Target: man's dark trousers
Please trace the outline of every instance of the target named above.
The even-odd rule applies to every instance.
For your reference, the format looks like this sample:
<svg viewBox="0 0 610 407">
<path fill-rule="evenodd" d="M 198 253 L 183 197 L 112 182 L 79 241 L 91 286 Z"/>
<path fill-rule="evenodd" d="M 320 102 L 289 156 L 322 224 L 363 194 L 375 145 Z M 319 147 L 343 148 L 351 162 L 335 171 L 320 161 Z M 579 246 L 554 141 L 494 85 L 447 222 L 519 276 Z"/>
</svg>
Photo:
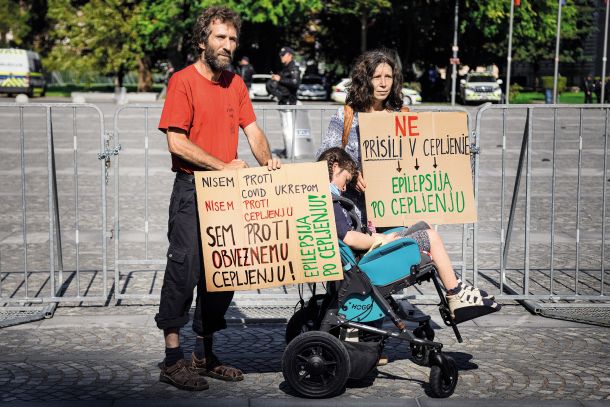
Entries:
<svg viewBox="0 0 610 407">
<path fill-rule="evenodd" d="M 177 173 L 170 201 L 168 227 L 169 248 L 167 254 L 167 262 L 161 294 L 159 313 L 154 317 L 159 329 L 182 328 L 189 320 L 189 312 L 193 298 L 193 290 L 197 285 L 197 296 L 195 314 L 193 320 L 193 329 L 196 334 L 202 336 L 226 328 L 226 323 L 224 316 L 234 295 L 234 291 L 222 292 L 207 292 L 205 288 L 205 278 L 202 260 L 200 234 L 193 175 L 189 174 Z"/>
</svg>

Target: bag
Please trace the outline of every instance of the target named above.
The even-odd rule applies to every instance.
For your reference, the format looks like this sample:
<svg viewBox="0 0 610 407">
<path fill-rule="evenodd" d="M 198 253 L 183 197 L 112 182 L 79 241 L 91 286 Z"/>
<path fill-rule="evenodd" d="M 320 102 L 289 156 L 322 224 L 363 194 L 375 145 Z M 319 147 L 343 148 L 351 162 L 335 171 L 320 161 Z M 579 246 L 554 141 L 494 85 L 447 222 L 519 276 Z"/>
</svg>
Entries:
<svg viewBox="0 0 610 407">
<path fill-rule="evenodd" d="M 382 351 L 382 346 L 381 342 L 354 342 L 342 341 L 342 343 L 348 352 L 350 360 L 350 368 L 349 379 L 360 380 L 367 376 L 376 366 Z"/>
<path fill-rule="evenodd" d="M 353 122 L 354 114 L 353 109 L 347 103 L 344 107 L 344 122 L 342 138 L 342 148 L 346 148 L 345 147 L 348 141 L 350 130 Z M 408 107 L 404 106 L 400 108 L 400 112 L 409 112 L 410 110 Z"/>
</svg>

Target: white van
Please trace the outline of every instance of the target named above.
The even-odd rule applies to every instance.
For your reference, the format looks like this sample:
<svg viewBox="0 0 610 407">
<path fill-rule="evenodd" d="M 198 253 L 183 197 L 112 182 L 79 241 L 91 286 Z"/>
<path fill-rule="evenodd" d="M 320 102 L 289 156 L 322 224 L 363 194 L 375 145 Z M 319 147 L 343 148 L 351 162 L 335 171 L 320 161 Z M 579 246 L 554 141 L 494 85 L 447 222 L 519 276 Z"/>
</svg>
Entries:
<svg viewBox="0 0 610 407">
<path fill-rule="evenodd" d="M 42 66 L 39 55 L 35 52 L 21 49 L 14 49 L 0 49 L 0 93 L 5 93 L 10 96 L 21 93 L 26 94 L 31 97 L 36 96 L 44 96 L 46 87 L 46 83 L 42 71 Z"/>
</svg>

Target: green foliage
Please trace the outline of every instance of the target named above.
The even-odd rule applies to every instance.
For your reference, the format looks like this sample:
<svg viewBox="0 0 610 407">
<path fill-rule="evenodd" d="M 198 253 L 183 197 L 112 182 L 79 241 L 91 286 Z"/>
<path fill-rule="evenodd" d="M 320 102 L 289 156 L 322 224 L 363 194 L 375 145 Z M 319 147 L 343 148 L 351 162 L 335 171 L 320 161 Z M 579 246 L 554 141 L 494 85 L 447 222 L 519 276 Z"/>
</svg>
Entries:
<svg viewBox="0 0 610 407">
<path fill-rule="evenodd" d="M 80 7 L 74 6 L 70 0 L 49 0 L 49 18 L 55 28 L 52 34 L 53 47 L 45 62 L 48 68 L 60 70 L 73 70 L 81 72 L 95 70 L 105 74 L 114 74 L 121 70 L 128 70 L 136 67 L 136 56 L 139 50 L 136 36 L 133 30 L 133 21 L 137 7 L 136 0 L 91 0 Z"/>
<path fill-rule="evenodd" d="M 193 22 L 204 8 L 213 5 L 223 5 L 235 9 L 244 19 L 240 53 L 246 52 L 268 66 L 277 60 L 277 48 L 284 44 L 292 44 L 300 55 L 318 62 L 323 61 L 340 76 L 345 76 L 362 46 L 369 48 L 384 46 L 396 49 L 407 74 L 404 80 L 414 80 L 414 74 L 408 75 L 411 64 L 445 66 L 450 55 L 453 36 L 453 2 L 439 0 L 131 0 L 0 0 L 0 46 L 17 46 L 42 52 L 47 70 L 68 70 L 120 76 L 127 71 L 138 70 L 142 79 L 141 88 L 151 87 L 150 72 L 160 62 L 169 61 L 178 69 L 184 67 L 191 51 L 190 41 Z M 460 0 L 460 58 L 467 64 L 502 64 L 506 57 L 510 0 Z M 552 59 L 555 47 L 557 0 L 523 0 L 520 7 L 515 8 L 513 59 L 530 62 Z M 582 62 L 584 37 L 591 34 L 595 0 L 570 0 L 562 9 L 561 62 Z M 14 36 L 10 44 L 5 40 L 8 32 Z"/>
<path fill-rule="evenodd" d="M 541 77 L 543 88 L 546 89 L 553 89 L 554 85 L 554 77 L 552 76 L 543 76 Z M 567 78 L 562 76 L 559 76 L 557 80 L 557 89 L 558 93 L 562 93 L 566 90 L 567 82 Z"/>
<path fill-rule="evenodd" d="M 523 89 L 523 87 L 516 83 L 512 83 L 510 87 L 509 92 L 509 102 L 514 103 Z"/>
<path fill-rule="evenodd" d="M 545 98 L 543 93 L 539 92 L 522 92 L 514 99 L 516 100 L 511 100 L 511 103 L 516 104 L 525 104 L 540 103 L 544 103 Z M 581 92 L 571 92 L 565 93 L 558 99 L 558 103 L 567 104 L 579 104 L 583 103 L 584 99 L 584 92 L 580 91 Z"/>
<path fill-rule="evenodd" d="M 557 0 L 523 0 L 520 7 L 514 9 L 513 59 L 531 62 L 554 58 L 556 34 L 558 5 Z M 508 42 L 510 7 L 511 1 L 499 0 L 488 0 L 483 2 L 475 0 L 465 0 L 465 6 L 468 11 L 461 23 L 461 32 L 465 34 L 462 42 L 468 44 L 468 52 L 474 55 L 483 51 L 488 59 L 496 61 L 505 59 Z M 582 43 L 590 33 L 592 22 L 595 0 L 572 0 L 562 7 L 561 38 L 561 62 L 581 62 L 583 52 Z"/>
<path fill-rule="evenodd" d="M 34 48 L 41 52 L 45 47 L 44 38 L 48 26 L 46 22 L 47 4 L 46 0 L 31 0 L 27 1 L 13 0 L 0 0 L 0 47 L 16 47 L 28 49 Z"/>
</svg>

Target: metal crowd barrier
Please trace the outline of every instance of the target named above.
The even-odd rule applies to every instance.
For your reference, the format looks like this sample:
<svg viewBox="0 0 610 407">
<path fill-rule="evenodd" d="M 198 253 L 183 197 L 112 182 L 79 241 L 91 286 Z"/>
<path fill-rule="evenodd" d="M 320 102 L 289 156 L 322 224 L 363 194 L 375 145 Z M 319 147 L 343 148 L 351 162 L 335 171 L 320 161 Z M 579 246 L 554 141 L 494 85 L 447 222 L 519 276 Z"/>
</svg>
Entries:
<svg viewBox="0 0 610 407">
<path fill-rule="evenodd" d="M 103 114 L 97 106 L 84 104 L 42 103 L 20 104 L 0 103 L 3 137 L 0 188 L 3 197 L 0 252 L 0 303 L 11 304 L 46 303 L 64 301 L 106 301 L 108 297 L 106 253 L 106 191 L 104 183 L 107 162 L 95 159 L 83 164 L 83 157 L 104 148 Z M 98 210 L 87 219 L 82 219 L 83 206 L 94 205 Z M 83 121 L 80 115 L 86 111 L 90 120 Z M 94 186 L 96 178 L 100 186 Z"/>
<path fill-rule="evenodd" d="M 567 300 L 589 300 L 608 301 L 605 277 L 606 257 L 606 196 L 608 149 L 608 117 L 609 105 L 486 105 L 477 111 L 475 134 L 476 146 L 481 149 L 481 160 L 499 159 L 499 172 L 491 175 L 499 179 L 499 217 L 498 221 L 484 220 L 475 225 L 474 234 L 475 253 L 473 275 L 475 285 L 481 282 L 482 276 L 493 281 L 500 298 L 557 303 Z M 482 189 L 480 185 L 483 177 L 475 177 L 475 192 L 478 204 L 498 198 L 490 192 L 495 186 L 488 181 Z M 478 238 L 482 228 L 490 236 L 490 226 L 496 221 L 496 231 L 484 243 Z M 508 131 L 508 124 L 519 127 L 521 131 Z M 485 261 L 485 271 L 481 271 L 480 261 Z M 519 244 L 519 251 L 510 250 Z M 502 148 L 499 156 L 496 148 Z M 478 161 L 474 170 L 478 173 Z"/>
<path fill-rule="evenodd" d="M 156 129 L 162 105 L 128 105 L 115 110 L 111 132 L 104 131 L 104 116 L 97 106 L 68 104 L 0 104 L 0 120 L 10 110 L 4 132 L 15 134 L 2 149 L 0 194 L 19 199 L 3 206 L 0 247 L 0 303 L 39 303 L 123 300 L 140 302 L 158 299 L 167 248 L 167 207 L 173 179 L 165 137 Z M 454 263 L 462 277 L 476 285 L 493 286 L 500 299 L 563 301 L 586 300 L 607 301 L 605 272 L 608 106 L 485 105 L 469 116 L 475 200 L 479 213 L 486 213 L 477 224 L 441 228 L 461 239 L 461 260 Z M 287 145 L 276 111 L 303 113 L 306 120 L 289 130 L 292 137 L 288 161 L 310 160 L 338 105 L 279 106 L 267 104 L 254 106 L 258 121 L 276 152 Z M 41 154 L 40 142 L 46 144 L 46 168 L 29 168 L 29 155 Z M 246 141 L 240 140 L 239 157 L 256 166 Z M 277 300 L 279 292 L 264 290 L 252 296 L 252 300 Z M 412 111 L 470 111 L 463 108 L 415 106 Z M 33 193 L 44 175 L 46 200 Z M 431 299 L 436 297 L 420 290 L 408 298 Z M 107 257 L 107 243 L 113 239 L 114 256 Z M 45 203 L 45 216 L 41 219 L 40 204 Z M 107 223 L 107 209 L 114 215 L 112 221 Z M 10 147 L 11 140 L 19 140 L 18 147 Z M 39 251 L 41 243 L 48 246 L 48 251 Z M 82 155 L 93 155 L 96 159 L 84 160 Z M 100 167 L 94 178 L 90 169 Z M 109 292 L 108 279 L 114 281 Z"/>
<path fill-rule="evenodd" d="M 171 162 L 164 135 L 156 129 L 160 116 L 162 104 L 149 105 L 129 105 L 119 108 L 114 115 L 113 122 L 112 143 L 121 146 L 120 153 L 113 157 L 114 185 L 113 193 L 114 219 L 113 235 L 114 239 L 114 297 L 118 300 L 157 300 L 159 295 L 164 267 L 166 263 L 167 237 L 167 207 L 174 175 L 170 170 Z M 301 140 L 301 144 L 289 141 L 286 161 L 294 162 L 313 159 L 320 137 L 326 129 L 330 117 L 339 107 L 334 105 L 300 105 L 296 106 L 254 105 L 258 123 L 269 139 L 272 150 L 277 153 L 287 147 L 286 134 L 280 125 L 281 116 L 271 117 L 275 112 L 292 114 L 293 124 L 288 135 L 294 140 Z M 246 142 L 240 133 L 239 156 L 251 165 L 257 165 Z M 277 294 L 263 289 L 249 298 L 277 300 Z M 156 189 L 165 188 L 161 193 L 157 192 L 158 200 L 151 198 L 151 172 L 159 175 L 156 179 Z M 125 158 L 120 156 L 129 156 L 129 171 L 122 170 Z M 150 207 L 152 202 L 159 202 L 159 207 L 152 211 Z M 135 170 L 138 174 L 137 183 L 130 176 Z M 151 156 L 157 158 L 157 164 L 151 166 Z M 139 167 L 135 167 L 134 156 L 138 156 Z M 240 293 L 240 299 L 248 299 L 248 294 Z M 285 295 L 288 291 L 283 287 L 282 291 Z M 312 118 L 311 111 L 317 114 Z"/>
</svg>

